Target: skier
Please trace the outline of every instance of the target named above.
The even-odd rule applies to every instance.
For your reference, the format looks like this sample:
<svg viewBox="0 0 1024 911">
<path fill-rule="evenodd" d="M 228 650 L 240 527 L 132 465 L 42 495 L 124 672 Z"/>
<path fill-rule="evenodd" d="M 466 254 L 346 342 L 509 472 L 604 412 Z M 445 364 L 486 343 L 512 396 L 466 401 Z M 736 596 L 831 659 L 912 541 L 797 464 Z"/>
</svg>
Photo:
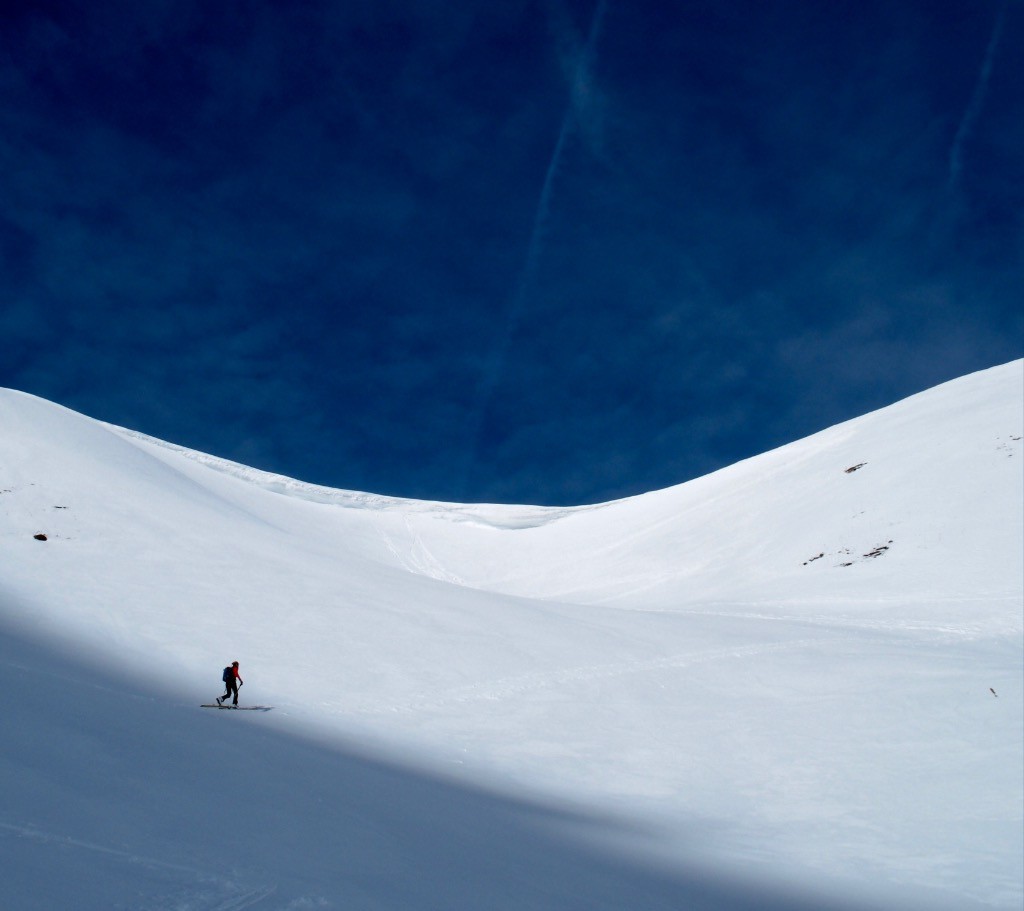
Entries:
<svg viewBox="0 0 1024 911">
<path fill-rule="evenodd" d="M 229 666 L 224 668 L 222 675 L 222 679 L 225 684 L 226 690 L 225 695 L 216 699 L 217 704 L 221 705 L 225 702 L 233 695 L 233 705 L 238 706 L 238 689 L 244 682 L 240 676 L 239 669 L 239 662 L 235 661 Z"/>
</svg>

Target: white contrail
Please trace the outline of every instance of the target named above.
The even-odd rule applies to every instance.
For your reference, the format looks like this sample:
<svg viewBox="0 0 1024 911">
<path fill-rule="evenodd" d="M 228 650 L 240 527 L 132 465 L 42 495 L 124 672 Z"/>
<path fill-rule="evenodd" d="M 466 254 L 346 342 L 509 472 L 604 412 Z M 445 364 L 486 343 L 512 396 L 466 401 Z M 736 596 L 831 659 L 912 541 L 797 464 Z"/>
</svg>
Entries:
<svg viewBox="0 0 1024 911">
<path fill-rule="evenodd" d="M 533 221 L 524 264 L 514 290 L 504 326 L 478 387 L 475 404 L 470 413 L 468 464 L 463 477 L 463 491 L 467 488 L 471 473 L 476 464 L 485 420 L 496 388 L 504 371 L 508 354 L 540 262 L 545 232 L 550 216 L 554 185 L 569 138 L 582 117 L 587 102 L 591 68 L 597 41 L 608 4 L 607 0 L 599 0 L 592 19 L 586 42 L 576 61 L 571 78 L 570 101 L 562 121 L 554 148 L 547 167 Z"/>
<path fill-rule="evenodd" d="M 544 232 L 550 213 L 553 187 L 569 136 L 582 117 L 587 99 L 590 72 L 597 40 L 607 8 L 607 0 L 600 0 L 595 10 L 587 40 L 575 66 L 572 78 L 570 102 L 563 119 L 555 146 L 547 168 L 533 223 L 527 255 L 516 293 L 517 303 L 521 302 L 535 274 L 539 262 Z"/>
<path fill-rule="evenodd" d="M 1000 6 L 974 90 L 958 128 L 951 147 L 949 159 L 949 185 L 954 186 L 958 182 L 963 166 L 963 148 L 981 110 L 990 80 L 1006 14 L 1007 2 L 1005 0 Z"/>
</svg>

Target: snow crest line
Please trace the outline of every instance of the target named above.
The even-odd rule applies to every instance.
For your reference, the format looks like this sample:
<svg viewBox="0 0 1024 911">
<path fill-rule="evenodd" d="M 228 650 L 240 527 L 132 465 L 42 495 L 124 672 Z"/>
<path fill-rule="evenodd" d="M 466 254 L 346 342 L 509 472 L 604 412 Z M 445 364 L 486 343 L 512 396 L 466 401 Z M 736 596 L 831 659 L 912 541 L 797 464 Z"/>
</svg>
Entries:
<svg viewBox="0 0 1024 911">
<path fill-rule="evenodd" d="M 172 453 L 188 461 L 276 495 L 337 508 L 378 512 L 399 511 L 407 514 L 427 515 L 441 520 L 503 531 L 515 531 L 542 527 L 572 515 L 604 508 L 605 503 L 566 507 L 496 504 L 466 504 L 396 497 L 322 486 L 254 468 L 224 458 L 213 456 L 112 424 L 102 424 L 108 429 L 165 461 L 164 453 Z"/>
</svg>

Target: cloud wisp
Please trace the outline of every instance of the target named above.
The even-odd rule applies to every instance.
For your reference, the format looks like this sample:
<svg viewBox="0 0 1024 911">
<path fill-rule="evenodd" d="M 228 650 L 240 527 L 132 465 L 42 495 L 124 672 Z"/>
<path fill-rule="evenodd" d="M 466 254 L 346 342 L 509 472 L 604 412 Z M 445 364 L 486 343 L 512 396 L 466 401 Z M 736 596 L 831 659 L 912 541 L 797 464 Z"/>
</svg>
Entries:
<svg viewBox="0 0 1024 911">
<path fill-rule="evenodd" d="M 1002 34 L 1006 16 L 1007 2 L 1003 0 L 998 11 L 975 86 L 967 107 L 957 129 L 949 154 L 949 186 L 954 189 L 959 182 L 963 169 L 963 157 L 964 147 L 972 131 L 983 106 Z"/>
</svg>

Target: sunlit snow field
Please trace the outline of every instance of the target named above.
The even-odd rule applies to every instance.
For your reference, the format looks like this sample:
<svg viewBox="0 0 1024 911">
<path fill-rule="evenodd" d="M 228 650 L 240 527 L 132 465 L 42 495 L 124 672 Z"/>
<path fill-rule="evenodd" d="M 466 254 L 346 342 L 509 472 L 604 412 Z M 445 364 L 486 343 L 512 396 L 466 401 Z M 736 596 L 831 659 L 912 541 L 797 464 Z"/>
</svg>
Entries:
<svg viewBox="0 0 1024 911">
<path fill-rule="evenodd" d="M 306 485 L 115 428 L 22 393 L 0 389 L 0 685 L 5 713 L 0 769 L 0 907 L 7 909 L 628 909 L 1019 909 L 1024 898 L 1024 719 L 1022 663 L 1024 584 L 1024 361 L 967 377 L 689 483 L 617 502 L 568 509 L 407 501 Z M 268 713 L 199 708 L 221 692 L 220 668 L 240 660 L 243 704 L 273 705 Z"/>
</svg>

